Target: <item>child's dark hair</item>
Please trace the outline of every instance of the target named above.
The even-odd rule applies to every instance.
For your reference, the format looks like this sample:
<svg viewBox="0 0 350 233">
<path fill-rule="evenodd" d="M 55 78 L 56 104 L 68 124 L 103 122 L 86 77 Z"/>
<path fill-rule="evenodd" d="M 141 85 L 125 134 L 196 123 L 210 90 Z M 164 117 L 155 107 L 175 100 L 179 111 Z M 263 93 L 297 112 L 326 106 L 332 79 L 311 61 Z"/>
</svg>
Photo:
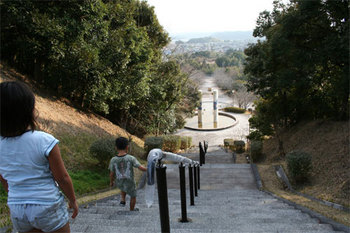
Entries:
<svg viewBox="0 0 350 233">
<path fill-rule="evenodd" d="M 129 142 L 127 138 L 123 137 L 120 137 L 116 139 L 115 143 L 118 150 L 125 150 L 126 148 L 129 144 Z"/>
<path fill-rule="evenodd" d="M 36 128 L 36 123 L 34 114 L 35 98 L 34 94 L 27 85 L 21 82 L 15 81 L 8 81 L 0 83 L 0 106 L 1 110 L 0 125 L 0 132 L 1 136 L 6 137 L 13 137 L 21 135 L 28 130 L 29 127 L 33 132 Z"/>
</svg>

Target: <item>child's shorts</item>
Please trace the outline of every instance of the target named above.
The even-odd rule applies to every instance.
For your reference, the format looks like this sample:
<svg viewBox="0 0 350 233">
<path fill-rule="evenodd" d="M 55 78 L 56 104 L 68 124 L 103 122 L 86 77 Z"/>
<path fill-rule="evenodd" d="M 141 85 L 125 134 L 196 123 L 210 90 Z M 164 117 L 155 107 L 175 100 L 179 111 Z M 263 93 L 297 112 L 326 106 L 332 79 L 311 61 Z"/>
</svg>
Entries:
<svg viewBox="0 0 350 233">
<path fill-rule="evenodd" d="M 119 189 L 132 197 L 136 197 L 137 195 L 135 183 L 132 179 L 132 181 L 128 179 L 120 179 L 122 180 L 117 180 L 116 185 Z"/>
<path fill-rule="evenodd" d="M 55 231 L 61 228 L 66 225 L 69 219 L 67 205 L 62 196 L 57 203 L 45 205 L 41 204 L 10 204 L 8 205 L 10 209 L 12 223 L 16 231 L 22 232 L 26 232 L 31 230 L 34 228 L 39 229 L 45 232 L 50 232 Z"/>
</svg>

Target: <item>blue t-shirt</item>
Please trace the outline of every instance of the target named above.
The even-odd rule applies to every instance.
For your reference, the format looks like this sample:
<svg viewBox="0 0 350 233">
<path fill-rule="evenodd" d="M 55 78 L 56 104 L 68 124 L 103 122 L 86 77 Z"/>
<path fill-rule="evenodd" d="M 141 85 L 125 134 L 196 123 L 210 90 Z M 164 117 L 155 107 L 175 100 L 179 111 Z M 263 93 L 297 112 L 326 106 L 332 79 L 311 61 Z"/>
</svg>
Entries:
<svg viewBox="0 0 350 233">
<path fill-rule="evenodd" d="M 49 166 L 48 156 L 52 149 L 59 141 L 51 135 L 41 131 L 29 131 L 19 136 L 6 138 L 0 136 L 0 173 L 3 178 L 7 180 L 9 188 L 8 199 L 8 204 L 44 204 L 53 203 L 59 200 L 62 195 L 54 179 Z"/>
</svg>

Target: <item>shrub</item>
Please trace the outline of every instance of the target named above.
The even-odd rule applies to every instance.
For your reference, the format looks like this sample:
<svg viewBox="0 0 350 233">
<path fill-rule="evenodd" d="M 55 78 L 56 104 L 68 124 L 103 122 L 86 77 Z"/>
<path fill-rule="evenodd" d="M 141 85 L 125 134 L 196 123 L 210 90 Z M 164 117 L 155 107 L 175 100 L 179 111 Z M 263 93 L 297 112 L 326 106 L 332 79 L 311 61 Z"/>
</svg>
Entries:
<svg viewBox="0 0 350 233">
<path fill-rule="evenodd" d="M 236 140 L 233 142 L 234 146 L 234 151 L 238 153 L 242 153 L 245 152 L 245 142 L 241 140 Z"/>
<path fill-rule="evenodd" d="M 263 156 L 262 152 L 263 146 L 263 145 L 262 141 L 251 141 L 250 150 L 251 160 L 252 158 L 253 162 L 256 162 L 261 160 Z"/>
<path fill-rule="evenodd" d="M 294 181 L 298 182 L 302 182 L 308 179 L 308 175 L 312 167 L 312 157 L 310 154 L 300 151 L 294 151 L 287 154 L 286 157 L 288 172 L 294 180 Z"/>
<path fill-rule="evenodd" d="M 147 158 L 148 153 L 145 153 L 145 152 L 144 148 L 141 147 L 136 144 L 135 142 L 131 141 L 130 144 L 129 149 L 129 153 L 132 155 L 136 156 L 140 158 L 145 159 Z"/>
<path fill-rule="evenodd" d="M 234 145 L 234 140 L 232 139 L 224 139 L 224 145 L 225 147 L 229 147 Z"/>
<path fill-rule="evenodd" d="M 161 137 L 151 136 L 147 136 L 145 139 L 144 148 L 146 156 L 148 155 L 149 151 L 155 148 L 159 148 L 161 149 L 163 145 L 163 138 Z"/>
<path fill-rule="evenodd" d="M 234 140 L 232 139 L 224 139 L 224 147 L 227 148 L 228 148 L 232 151 L 234 151 Z"/>
<path fill-rule="evenodd" d="M 99 165 L 104 167 L 108 167 L 110 160 L 116 153 L 115 148 L 115 139 L 108 138 L 106 139 L 101 139 L 94 142 L 92 144 L 89 149 L 89 151 L 92 157 L 96 158 L 99 161 Z"/>
<path fill-rule="evenodd" d="M 164 151 L 173 152 L 175 153 L 180 150 L 181 142 L 181 137 L 176 135 L 164 135 L 166 136 L 162 136 L 163 140 L 163 146 L 162 148 Z"/>
<path fill-rule="evenodd" d="M 262 141 L 264 135 L 258 130 L 254 130 L 256 131 L 251 131 L 249 135 L 248 134 L 247 139 L 251 140 L 252 141 Z"/>
<path fill-rule="evenodd" d="M 192 145 L 192 137 L 187 136 L 186 139 L 187 137 L 187 143 L 189 149 Z"/>
<path fill-rule="evenodd" d="M 182 136 L 180 140 L 181 140 L 181 144 L 180 149 L 186 150 L 187 149 L 191 147 L 192 143 L 192 137 L 184 136 Z"/>
<path fill-rule="evenodd" d="M 184 149 L 183 150 L 188 148 L 189 146 L 188 145 L 188 141 L 187 137 L 181 137 L 180 141 L 181 141 L 180 149 Z"/>
<path fill-rule="evenodd" d="M 223 109 L 225 110 L 224 111 L 228 112 L 237 113 L 245 113 L 246 110 L 241 108 L 235 107 L 227 107 Z"/>
</svg>

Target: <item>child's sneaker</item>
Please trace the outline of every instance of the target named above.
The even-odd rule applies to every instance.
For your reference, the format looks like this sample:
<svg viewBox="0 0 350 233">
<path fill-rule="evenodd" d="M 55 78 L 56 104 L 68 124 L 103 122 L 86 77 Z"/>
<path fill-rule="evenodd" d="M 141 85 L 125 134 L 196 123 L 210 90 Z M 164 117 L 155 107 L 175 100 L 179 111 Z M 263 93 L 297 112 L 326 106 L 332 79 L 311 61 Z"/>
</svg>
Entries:
<svg viewBox="0 0 350 233">
<path fill-rule="evenodd" d="M 119 206 L 125 207 L 126 203 L 125 201 L 120 201 Z"/>
<path fill-rule="evenodd" d="M 131 210 L 132 211 L 139 211 L 139 208 L 133 208 L 135 209 Z"/>
</svg>

